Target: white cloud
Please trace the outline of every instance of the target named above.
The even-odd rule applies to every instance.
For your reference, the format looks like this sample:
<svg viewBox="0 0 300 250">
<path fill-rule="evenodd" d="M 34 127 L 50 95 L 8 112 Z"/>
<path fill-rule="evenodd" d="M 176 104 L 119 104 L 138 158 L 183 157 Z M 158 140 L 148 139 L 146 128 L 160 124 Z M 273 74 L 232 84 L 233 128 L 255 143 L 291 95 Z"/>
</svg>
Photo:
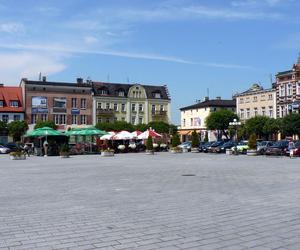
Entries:
<svg viewBox="0 0 300 250">
<path fill-rule="evenodd" d="M 57 73 L 63 71 L 66 67 L 60 60 L 57 56 L 48 55 L 34 52 L 21 52 L 17 51 L 17 52 L 4 53 L 0 52 L 0 81 L 8 85 L 15 85 L 19 83 L 21 78 L 25 77 L 30 78 L 37 78 L 38 72 L 42 72 L 45 75 L 49 75 Z"/>
<path fill-rule="evenodd" d="M 1 32 L 13 34 L 14 33 L 21 33 L 25 31 L 25 28 L 23 24 L 14 22 L 11 22 L 7 23 L 0 23 L 0 34 Z"/>
<path fill-rule="evenodd" d="M 87 44 L 94 44 L 98 42 L 98 39 L 96 37 L 92 36 L 87 36 L 85 37 L 84 38 L 84 42 Z"/>
</svg>

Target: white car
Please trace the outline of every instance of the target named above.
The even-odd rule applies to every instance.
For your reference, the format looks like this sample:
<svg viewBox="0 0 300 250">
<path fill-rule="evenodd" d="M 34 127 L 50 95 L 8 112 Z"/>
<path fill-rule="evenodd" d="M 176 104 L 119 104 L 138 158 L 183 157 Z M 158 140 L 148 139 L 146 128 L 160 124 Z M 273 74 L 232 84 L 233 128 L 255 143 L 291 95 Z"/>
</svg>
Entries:
<svg viewBox="0 0 300 250">
<path fill-rule="evenodd" d="M 10 152 L 10 149 L 1 145 L 0 146 L 0 152 L 1 154 L 5 154 Z"/>
</svg>

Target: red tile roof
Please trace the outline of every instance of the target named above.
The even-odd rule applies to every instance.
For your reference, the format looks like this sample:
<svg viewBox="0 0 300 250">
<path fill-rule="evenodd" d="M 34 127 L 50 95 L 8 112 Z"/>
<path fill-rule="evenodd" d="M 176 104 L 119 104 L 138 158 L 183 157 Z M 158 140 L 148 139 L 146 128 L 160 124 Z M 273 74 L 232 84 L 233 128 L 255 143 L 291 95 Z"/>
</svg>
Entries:
<svg viewBox="0 0 300 250">
<path fill-rule="evenodd" d="M 4 101 L 4 104 L 2 108 L 0 105 L 0 112 L 24 112 L 23 106 L 22 91 L 21 87 L 1 86 L 0 87 L 0 101 Z M 18 101 L 18 103 L 19 107 L 11 107 L 10 105 L 10 101 Z"/>
</svg>

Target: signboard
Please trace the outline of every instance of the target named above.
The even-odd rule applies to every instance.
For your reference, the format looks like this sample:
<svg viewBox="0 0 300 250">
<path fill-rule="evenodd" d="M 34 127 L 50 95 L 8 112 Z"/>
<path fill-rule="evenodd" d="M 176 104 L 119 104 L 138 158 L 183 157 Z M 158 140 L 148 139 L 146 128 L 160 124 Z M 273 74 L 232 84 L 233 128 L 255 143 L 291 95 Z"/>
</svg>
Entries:
<svg viewBox="0 0 300 250">
<path fill-rule="evenodd" d="M 80 114 L 80 110 L 76 108 L 72 108 L 71 113 L 73 115 L 79 115 Z"/>
<path fill-rule="evenodd" d="M 56 113 L 66 113 L 66 105 L 67 101 L 65 97 L 54 97 L 53 102 L 53 112 Z"/>
<path fill-rule="evenodd" d="M 32 98 L 32 108 L 47 108 L 47 97 L 37 96 L 33 97 Z"/>
<path fill-rule="evenodd" d="M 193 121 L 194 124 L 192 125 L 197 126 L 201 126 L 201 118 L 200 117 L 196 117 L 195 119 L 194 117 L 194 123 Z"/>
<path fill-rule="evenodd" d="M 292 109 L 299 109 L 299 104 L 297 103 L 293 103 L 292 105 Z"/>
<path fill-rule="evenodd" d="M 48 108 L 42 108 L 32 107 L 32 114 L 44 113 L 48 113 Z"/>
</svg>

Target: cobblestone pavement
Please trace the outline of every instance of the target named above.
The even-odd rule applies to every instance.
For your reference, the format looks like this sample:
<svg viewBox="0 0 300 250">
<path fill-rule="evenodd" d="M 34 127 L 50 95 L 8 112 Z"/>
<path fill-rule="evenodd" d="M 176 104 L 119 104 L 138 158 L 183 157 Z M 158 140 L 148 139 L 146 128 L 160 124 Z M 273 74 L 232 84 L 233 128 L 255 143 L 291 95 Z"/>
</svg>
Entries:
<svg viewBox="0 0 300 250">
<path fill-rule="evenodd" d="M 11 161 L 7 155 L 0 155 L 0 249 L 170 249 L 261 249 L 300 249 L 300 159 L 216 155 L 187 153 L 181 154 L 160 153 L 154 156 L 142 154 L 125 154 L 110 158 L 104 158 L 97 155 L 85 156 L 76 156 L 69 159 L 32 157 L 25 161 Z"/>
</svg>

